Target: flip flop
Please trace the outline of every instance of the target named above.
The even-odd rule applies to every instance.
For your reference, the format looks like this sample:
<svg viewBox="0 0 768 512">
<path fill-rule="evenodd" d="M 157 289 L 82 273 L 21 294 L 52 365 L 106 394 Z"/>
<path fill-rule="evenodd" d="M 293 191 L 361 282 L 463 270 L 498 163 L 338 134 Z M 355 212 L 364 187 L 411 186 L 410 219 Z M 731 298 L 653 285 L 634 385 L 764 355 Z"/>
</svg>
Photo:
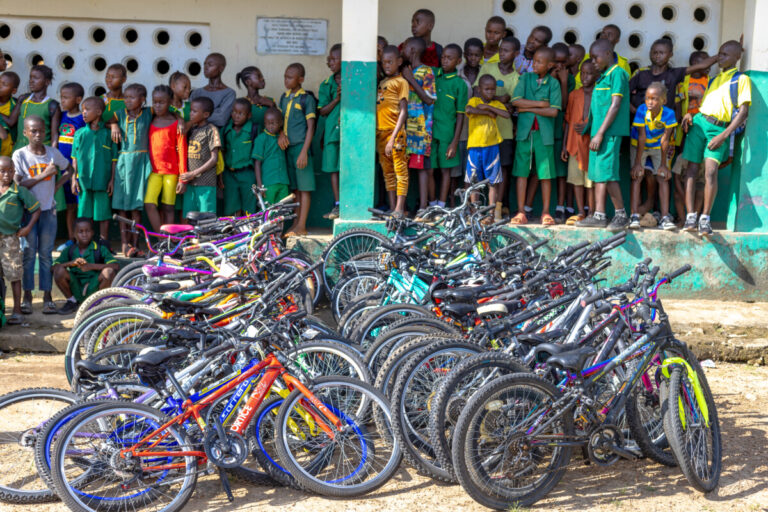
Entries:
<svg viewBox="0 0 768 512">
<path fill-rule="evenodd" d="M 20 315 L 16 314 L 13 314 L 7 318 L 7 324 L 10 325 L 21 325 L 23 321 L 23 319 Z"/>
<path fill-rule="evenodd" d="M 556 225 L 556 223 L 554 219 L 550 214 L 546 213 L 543 213 L 541 219 L 541 224 L 545 226 L 549 226 Z"/>
<path fill-rule="evenodd" d="M 527 216 L 523 213 L 519 213 L 513 217 L 508 224 L 513 225 L 524 225 L 528 223 L 528 221 Z"/>
<path fill-rule="evenodd" d="M 23 315 L 28 315 L 32 314 L 32 306 L 31 302 L 25 301 L 21 303 L 20 309 Z"/>
<path fill-rule="evenodd" d="M 138 257 L 135 255 L 138 253 L 138 249 L 132 246 L 131 246 L 125 254 L 126 257 L 129 258 L 134 258 Z"/>
<path fill-rule="evenodd" d="M 579 214 L 571 216 L 567 219 L 565 224 L 568 225 L 575 225 L 575 223 L 585 219 L 586 217 L 583 215 Z"/>
<path fill-rule="evenodd" d="M 55 305 L 56 304 L 52 301 L 47 301 L 49 302 L 45 302 L 42 311 L 42 313 L 47 315 L 50 314 L 57 314 L 58 310 Z"/>
</svg>

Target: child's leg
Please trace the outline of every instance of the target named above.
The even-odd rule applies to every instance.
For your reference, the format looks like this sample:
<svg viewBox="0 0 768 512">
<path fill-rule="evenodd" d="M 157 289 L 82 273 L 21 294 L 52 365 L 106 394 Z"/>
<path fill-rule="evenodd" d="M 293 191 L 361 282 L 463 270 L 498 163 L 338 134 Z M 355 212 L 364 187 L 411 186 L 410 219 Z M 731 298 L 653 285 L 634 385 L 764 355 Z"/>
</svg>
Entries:
<svg viewBox="0 0 768 512">
<path fill-rule="evenodd" d="M 54 249 L 57 229 L 57 218 L 55 209 L 53 209 L 42 212 L 36 226 L 39 226 L 38 237 L 38 254 L 39 276 L 39 289 L 44 293 L 43 302 L 52 302 L 52 297 L 51 293 L 53 281 L 51 271 L 53 260 L 52 253 Z"/>
<path fill-rule="evenodd" d="M 567 185 L 566 181 L 567 181 L 565 176 L 557 176 L 557 193 L 558 197 L 556 206 L 561 206 L 565 207 L 566 203 L 566 193 Z"/>
<path fill-rule="evenodd" d="M 657 182 L 656 178 L 651 171 L 646 170 L 645 173 L 644 180 L 646 191 L 646 199 L 639 207 L 638 213 L 642 215 L 651 211 L 653 211 L 654 207 L 657 189 Z"/>
<path fill-rule="evenodd" d="M 395 190 L 390 190 L 392 191 L 387 191 L 388 201 L 390 211 L 394 212 L 398 201 L 398 198 Z"/>
<path fill-rule="evenodd" d="M 101 290 L 110 287 L 116 275 L 116 273 L 114 269 L 108 267 L 103 269 L 99 272 L 98 281 L 98 289 Z"/>
<path fill-rule="evenodd" d="M 596 211 L 596 206 L 595 191 L 594 187 L 586 188 L 587 203 L 589 210 L 590 215 Z"/>
<path fill-rule="evenodd" d="M 339 172 L 334 172 L 330 174 L 331 184 L 335 202 L 337 203 L 340 201 L 339 184 Z"/>
<path fill-rule="evenodd" d="M 669 215 L 669 200 L 670 194 L 669 185 L 669 181 L 657 176 L 656 178 L 658 185 L 659 199 L 661 214 L 662 218 Z"/>
<path fill-rule="evenodd" d="M 136 223 L 141 223 L 141 210 L 130 210 L 130 218 Z M 130 236 L 130 242 L 132 246 L 138 248 L 139 238 L 138 233 L 131 233 Z"/>
<path fill-rule="evenodd" d="M 518 213 L 525 214 L 526 196 L 527 187 L 529 178 L 527 177 L 517 177 L 516 184 L 516 194 L 518 206 Z"/>
<path fill-rule="evenodd" d="M 428 205 L 429 193 L 429 183 L 431 176 L 431 169 L 422 169 L 418 170 L 419 190 L 419 210 L 425 209 Z"/>
<path fill-rule="evenodd" d="M 692 162 L 689 162 L 685 177 L 685 203 L 687 214 L 693 213 L 697 211 L 694 203 L 695 199 L 696 177 L 697 176 L 700 164 Z"/>
<path fill-rule="evenodd" d="M 73 297 L 71 289 L 70 275 L 68 269 L 62 265 L 58 265 L 54 267 L 53 276 L 55 283 L 66 299 Z"/>
<path fill-rule="evenodd" d="M 584 186 L 574 185 L 573 188 L 573 196 L 575 200 L 577 207 L 577 211 L 579 215 L 583 215 L 584 209 Z M 572 204 L 570 200 L 568 204 Z"/>
<path fill-rule="evenodd" d="M 144 203 L 144 208 L 151 225 L 154 231 L 159 231 L 162 223 L 158 209 L 157 205 L 150 203 Z"/>
<path fill-rule="evenodd" d="M 297 234 L 306 234 L 306 222 L 307 220 L 311 202 L 311 192 L 307 191 L 300 191 L 299 194 L 300 201 L 299 208 L 299 215 L 297 224 L 296 229 Z"/>
<path fill-rule="evenodd" d="M 537 173 L 533 172 L 529 177 L 527 181 L 526 189 L 525 206 L 531 209 L 536 194 L 538 190 L 539 183 L 539 179 Z"/>
<path fill-rule="evenodd" d="M 676 211 L 679 218 L 684 218 L 686 214 L 685 203 L 685 188 L 682 174 L 674 174 L 674 199 Z"/>
<path fill-rule="evenodd" d="M 17 315 L 21 315 L 21 287 L 22 289 L 21 282 L 19 280 L 11 282 L 11 286 L 13 298 L 13 314 Z"/>
<path fill-rule="evenodd" d="M 543 203 L 542 211 L 542 215 L 549 215 L 550 209 L 551 188 L 552 184 L 552 179 L 542 179 L 538 181 L 541 185 L 542 193 L 542 205 Z"/>
<path fill-rule="evenodd" d="M 432 168 L 427 171 L 428 175 L 428 202 L 431 203 L 436 200 L 436 186 L 434 176 L 434 168 Z"/>
<path fill-rule="evenodd" d="M 105 221 L 101 221 L 97 224 L 99 224 L 99 230 L 100 236 L 102 240 L 109 240 L 109 222 L 110 221 L 106 220 Z"/>
<path fill-rule="evenodd" d="M 439 200 L 443 203 L 447 202 L 449 191 L 450 193 L 451 177 L 451 168 L 440 168 L 441 176 L 441 184 L 440 189 Z"/>
<path fill-rule="evenodd" d="M 125 255 L 128 251 L 130 247 L 130 238 L 127 226 L 123 223 L 119 223 L 120 230 L 121 246 L 121 252 Z M 118 213 L 121 217 L 129 218 L 128 212 L 124 210 L 119 210 Z"/>
<path fill-rule="evenodd" d="M 499 199 L 499 191 L 501 187 L 503 182 L 502 183 L 490 185 L 489 188 L 489 204 L 496 204 Z"/>
<path fill-rule="evenodd" d="M 175 209 L 174 205 L 169 205 L 163 204 L 161 205 L 162 215 L 162 224 L 173 224 L 174 218 L 174 213 Z"/>
<path fill-rule="evenodd" d="M 705 172 L 705 180 L 704 201 L 702 211 L 702 215 L 710 215 L 718 189 L 718 172 L 719 164 L 714 160 L 709 158 L 704 160 Z"/>
<path fill-rule="evenodd" d="M 23 271 L 22 276 L 23 298 L 23 302 L 28 303 L 32 303 L 32 293 L 35 287 L 35 264 L 38 257 L 40 221 L 38 221 L 32 228 L 30 232 L 25 239 L 26 243 L 22 253 L 22 265 Z"/>
<path fill-rule="evenodd" d="M 574 202 L 575 196 L 575 186 L 570 183 L 566 183 L 566 211 L 572 210 Z M 582 187 L 582 203 L 583 201 L 583 185 Z M 579 212 L 581 212 L 581 208 L 579 208 Z"/>
<path fill-rule="evenodd" d="M 631 183 L 631 187 L 630 206 L 631 214 L 639 214 L 638 209 L 640 205 L 641 186 L 644 178 L 642 176 L 641 178 L 633 179 Z"/>
<path fill-rule="evenodd" d="M 395 148 L 392 153 L 392 164 L 396 185 L 396 190 L 397 198 L 395 207 L 395 211 L 401 213 L 405 212 L 409 181 L 409 170 L 407 164 L 407 156 L 405 146 L 405 135 L 402 133 L 397 136 L 396 141 Z"/>
<path fill-rule="evenodd" d="M 618 181 L 611 181 L 607 183 L 607 191 L 610 196 L 615 209 L 617 213 L 624 212 L 624 205 L 619 183 Z M 603 196 L 603 202 L 605 199 Z"/>
<path fill-rule="evenodd" d="M 595 209 L 592 213 L 598 212 L 604 214 L 606 213 L 606 197 L 608 182 L 595 182 L 594 185 L 595 205 Z"/>
</svg>

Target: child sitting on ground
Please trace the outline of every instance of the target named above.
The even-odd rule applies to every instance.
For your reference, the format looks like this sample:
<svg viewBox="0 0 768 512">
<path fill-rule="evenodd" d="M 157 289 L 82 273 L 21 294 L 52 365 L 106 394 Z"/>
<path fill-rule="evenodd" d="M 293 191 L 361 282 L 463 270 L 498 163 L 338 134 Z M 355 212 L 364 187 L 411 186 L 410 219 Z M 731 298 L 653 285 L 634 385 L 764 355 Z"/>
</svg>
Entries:
<svg viewBox="0 0 768 512">
<path fill-rule="evenodd" d="M 75 243 L 60 254 L 53 267 L 54 278 L 58 288 L 67 299 L 65 303 L 58 311 L 60 315 L 69 315 L 76 311 L 79 303 L 98 290 L 110 287 L 119 268 L 119 264 L 107 247 L 94 240 L 94 231 L 91 219 L 79 217 L 75 223 Z"/>
<path fill-rule="evenodd" d="M 216 170 L 221 143 L 218 129 L 207 120 L 214 111 L 213 101 L 208 96 L 200 96 L 191 100 L 190 113 L 190 130 L 187 135 L 187 161 L 186 172 L 179 175 L 176 193 L 183 194 L 183 217 L 188 218 L 189 212 L 216 212 L 216 197 L 217 177 Z"/>
<path fill-rule="evenodd" d="M 253 144 L 253 151 L 251 155 L 255 162 L 255 179 L 259 189 L 266 187 L 266 191 L 263 195 L 264 200 L 271 204 L 275 204 L 290 194 L 290 182 L 287 171 L 285 152 L 278 144 L 278 138 L 283 126 L 283 116 L 277 108 L 273 107 L 268 109 L 264 116 L 265 129 L 257 136 Z"/>
</svg>

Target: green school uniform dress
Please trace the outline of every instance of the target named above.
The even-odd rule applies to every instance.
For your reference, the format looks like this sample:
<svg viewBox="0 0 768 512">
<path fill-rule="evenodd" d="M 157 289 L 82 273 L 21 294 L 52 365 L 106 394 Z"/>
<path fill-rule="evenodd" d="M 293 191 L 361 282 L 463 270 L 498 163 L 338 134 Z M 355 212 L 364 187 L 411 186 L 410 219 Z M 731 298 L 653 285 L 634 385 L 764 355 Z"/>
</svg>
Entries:
<svg viewBox="0 0 768 512">
<path fill-rule="evenodd" d="M 77 244 L 63 251 L 55 261 L 54 264 L 64 264 L 73 261 L 79 257 L 84 259 L 90 264 L 96 263 L 96 252 L 100 253 L 100 264 L 109 264 L 116 263 L 117 261 L 106 246 L 97 244 L 96 242 L 92 241 L 85 250 L 81 251 Z M 67 269 L 70 277 L 70 288 L 73 295 L 79 303 L 98 290 L 99 283 L 98 282 L 99 271 L 84 271 L 77 267 L 71 267 Z"/>
<path fill-rule="evenodd" d="M 301 88 L 296 92 L 287 91 L 280 98 L 279 107 L 284 116 L 284 130 L 289 140 L 290 145 L 286 151 L 287 159 L 287 169 L 291 190 L 310 191 L 315 191 L 315 181 L 313 160 L 311 150 L 308 151 L 306 168 L 297 169 L 296 162 L 302 150 L 308 128 L 307 120 L 316 118 L 316 100 Z"/>
<path fill-rule="evenodd" d="M 252 155 L 255 129 L 252 122 L 248 121 L 237 131 L 230 120 L 221 132 L 222 148 L 226 169 L 223 173 L 224 189 L 224 213 L 229 216 L 239 211 L 250 213 L 256 212 L 257 202 L 252 190 L 253 185 L 256 184 Z"/>
<path fill-rule="evenodd" d="M 447 159 L 446 152 L 454 137 L 457 118 L 459 114 L 464 114 L 468 99 L 468 93 L 466 82 L 455 72 L 440 75 L 436 78 L 436 99 L 433 114 L 433 133 L 431 155 L 433 168 L 448 169 L 461 165 L 461 156 L 457 146 L 457 151 L 453 158 Z"/>
<path fill-rule="evenodd" d="M 322 160 L 322 171 L 328 173 L 339 172 L 340 140 L 340 117 L 341 105 L 339 102 L 325 118 L 324 133 L 324 142 Z M 321 108 L 329 104 L 333 101 L 337 94 L 338 86 L 335 79 L 335 75 L 331 75 L 326 80 L 322 82 L 319 88 L 319 96 L 318 107 Z"/>
<path fill-rule="evenodd" d="M 253 144 L 252 158 L 261 162 L 262 184 L 267 190 L 265 196 L 265 200 L 270 203 L 274 203 L 289 195 L 290 191 L 288 186 L 290 183 L 286 162 L 286 153 L 278 146 L 278 136 L 265 130 L 258 135 Z"/>
<path fill-rule="evenodd" d="M 249 98 L 248 99 L 251 103 L 251 117 L 250 121 L 255 124 L 255 133 L 259 133 L 265 128 L 264 123 L 264 117 L 266 112 L 270 107 L 253 103 Z M 273 102 L 275 102 L 271 97 L 263 97 Z"/>
<path fill-rule="evenodd" d="M 113 188 L 112 205 L 113 209 L 126 211 L 143 209 L 146 182 L 152 170 L 149 154 L 149 130 L 152 118 L 150 107 L 143 107 L 136 118 L 129 118 L 126 109 L 118 110 L 115 114 L 122 138 L 118 155 Z"/>
<path fill-rule="evenodd" d="M 105 107 L 104 111 L 102 115 L 102 121 L 106 123 L 108 121 L 112 120 L 117 112 L 126 108 L 125 102 L 123 98 L 116 99 L 107 97 L 106 94 L 101 96 L 101 99 L 104 101 Z"/>
<path fill-rule="evenodd" d="M 181 116 L 181 117 L 185 122 L 189 122 L 190 116 L 191 105 L 190 101 L 184 101 L 181 108 L 178 108 L 172 105 L 170 106 L 169 110 L 173 113 Z"/>
<path fill-rule="evenodd" d="M 111 131 L 101 125 L 95 131 L 88 125 L 77 131 L 74 138 L 72 150 L 72 158 L 77 164 L 77 178 L 80 188 L 80 193 L 78 203 L 78 216 L 92 219 L 97 222 L 109 220 L 112 214 L 112 207 L 110 198 L 107 192 L 108 185 L 112 175 L 112 165 L 118 158 L 117 145 L 111 141 Z"/>
<path fill-rule="evenodd" d="M 594 87 L 590 107 L 589 128 L 592 138 L 596 135 L 609 111 L 614 96 L 622 97 L 618 114 L 605 133 L 600 149 L 596 152 L 590 150 L 589 157 L 588 177 L 591 181 L 600 183 L 620 180 L 620 154 L 621 138 L 630 135 L 629 84 L 629 75 L 617 63 L 601 74 Z"/>
<path fill-rule="evenodd" d="M 51 122 L 52 118 L 51 111 L 59 104 L 54 100 L 48 96 L 39 102 L 32 101 L 31 94 L 21 101 L 19 116 L 17 122 L 17 136 L 13 146 L 14 151 L 28 145 L 29 141 L 25 135 L 23 127 L 25 119 L 33 115 L 41 117 L 44 122 L 46 131 L 43 143 L 50 146 L 51 142 Z"/>
<path fill-rule="evenodd" d="M 557 177 L 555 165 L 554 146 L 555 118 L 541 116 L 528 112 L 522 112 L 518 117 L 516 138 L 517 142 L 513 174 L 517 177 L 528 177 L 532 167 L 532 157 L 535 156 L 536 170 L 539 179 L 552 179 Z M 551 107 L 562 110 L 561 101 L 561 88 L 559 82 L 548 74 L 540 79 L 536 73 L 524 73 L 520 79 L 511 100 L 524 99 L 538 101 L 547 101 Z"/>
</svg>

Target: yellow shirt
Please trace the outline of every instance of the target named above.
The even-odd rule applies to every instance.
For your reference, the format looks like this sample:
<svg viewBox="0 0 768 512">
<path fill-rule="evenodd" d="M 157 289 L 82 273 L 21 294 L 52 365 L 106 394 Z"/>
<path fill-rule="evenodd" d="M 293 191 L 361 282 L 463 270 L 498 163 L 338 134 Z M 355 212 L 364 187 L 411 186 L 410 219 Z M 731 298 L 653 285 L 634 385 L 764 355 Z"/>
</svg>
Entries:
<svg viewBox="0 0 768 512">
<path fill-rule="evenodd" d="M 729 70 L 722 71 L 711 81 L 702 101 L 699 112 L 705 115 L 713 117 L 724 123 L 730 123 L 733 107 L 730 91 L 730 83 L 732 78 L 737 71 L 736 67 Z M 741 74 L 738 80 L 737 108 L 745 104 L 751 105 L 751 82 L 748 76 Z"/>
<path fill-rule="evenodd" d="M 483 64 L 496 63 L 500 61 L 499 53 L 498 52 L 494 54 L 494 55 L 487 59 L 483 56 Z"/>
<path fill-rule="evenodd" d="M 489 116 L 472 114 L 468 112 L 466 114 L 469 120 L 469 133 L 467 145 L 468 148 L 481 147 L 486 147 L 500 144 L 503 140 L 500 134 L 497 124 L 496 119 Z M 467 107 L 476 107 L 485 102 L 479 97 L 473 97 L 467 102 Z M 494 100 L 486 104 L 505 111 L 506 107 L 501 102 Z"/>
<path fill-rule="evenodd" d="M 396 126 L 400 113 L 400 104 L 402 100 L 408 100 L 410 87 L 407 81 L 401 76 L 397 75 L 383 79 L 378 86 L 377 99 L 377 130 L 393 131 Z"/>
<path fill-rule="evenodd" d="M 0 143 L 0 156 L 11 156 L 13 152 L 13 147 L 14 143 L 12 139 L 12 134 L 10 129 L 7 129 L 8 135 L 5 140 Z M 2 105 L 0 105 L 0 114 L 7 116 L 9 116 L 11 112 L 11 108 L 13 101 L 9 100 L 9 101 Z"/>
<path fill-rule="evenodd" d="M 628 76 L 633 76 L 630 68 L 628 59 L 614 52 L 614 54 L 616 57 L 616 64 L 627 72 Z M 579 66 L 579 71 L 575 77 L 575 89 L 581 88 L 582 86 L 580 75 L 580 68 Z M 590 59 L 590 54 L 586 53 L 584 58 L 580 64 L 580 66 L 585 62 Z"/>
</svg>

